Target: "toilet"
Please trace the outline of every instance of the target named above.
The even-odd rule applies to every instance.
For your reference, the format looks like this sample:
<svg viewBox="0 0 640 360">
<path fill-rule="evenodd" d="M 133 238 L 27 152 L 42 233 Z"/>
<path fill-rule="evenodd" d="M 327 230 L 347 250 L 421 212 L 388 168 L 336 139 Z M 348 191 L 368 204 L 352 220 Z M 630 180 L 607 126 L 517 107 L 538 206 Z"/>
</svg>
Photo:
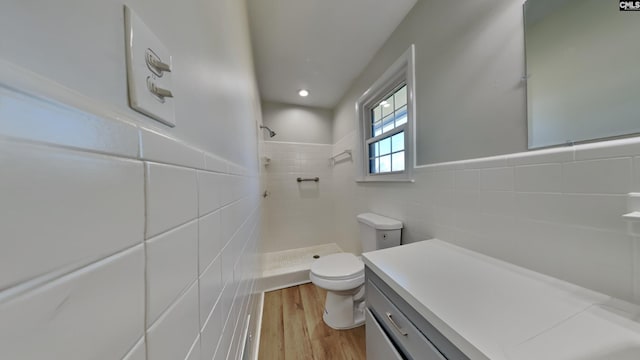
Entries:
<svg viewBox="0 0 640 360">
<path fill-rule="evenodd" d="M 364 312 L 365 307 L 364 264 L 359 258 L 350 253 L 340 253 L 324 256 L 313 263 L 310 269 L 310 280 L 317 286 L 327 291 L 323 319 L 326 324 L 333 329 L 342 330 L 354 328 L 364 324 L 365 319 Z M 400 245 L 402 224 L 400 221 L 372 213 L 364 213 L 357 216 L 360 229 L 360 239 L 362 243 L 362 251 L 366 252 Z"/>
</svg>

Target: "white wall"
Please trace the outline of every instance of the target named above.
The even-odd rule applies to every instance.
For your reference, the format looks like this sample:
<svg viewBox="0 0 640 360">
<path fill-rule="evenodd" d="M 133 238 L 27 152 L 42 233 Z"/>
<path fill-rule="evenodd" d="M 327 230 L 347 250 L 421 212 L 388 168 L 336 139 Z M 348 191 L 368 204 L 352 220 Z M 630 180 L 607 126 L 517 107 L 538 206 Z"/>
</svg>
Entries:
<svg viewBox="0 0 640 360">
<path fill-rule="evenodd" d="M 626 193 L 640 190 L 640 139 L 636 138 L 534 152 L 517 153 L 526 148 L 524 94 L 519 81 L 523 66 L 522 20 L 521 1 L 420 1 L 344 97 L 335 114 L 333 154 L 350 147 L 358 152 L 353 129 L 355 122 L 354 104 L 363 91 L 414 41 L 416 46 L 418 152 L 424 162 L 439 163 L 415 169 L 415 183 L 355 183 L 353 162 L 346 161 L 333 167 L 334 219 L 337 237 L 353 243 L 352 248 L 359 248 L 356 213 L 370 211 L 402 220 L 404 224 L 403 242 L 411 242 L 435 237 L 626 300 L 640 303 L 640 239 L 629 233 L 628 225 L 620 216 L 626 212 Z M 448 159 L 472 159 L 454 162 L 439 162 Z M 479 157 L 489 154 L 507 154 L 486 158 Z"/>
<path fill-rule="evenodd" d="M 263 124 L 269 127 L 278 134 L 274 137 L 270 139 L 265 129 L 263 135 L 265 141 L 292 142 L 303 143 L 326 144 L 332 144 L 332 132 L 333 114 L 331 110 L 319 108 L 270 102 L 262 102 L 262 110 Z"/>
<path fill-rule="evenodd" d="M 15 359 L 59 358 L 64 359 L 235 359 L 240 349 L 246 316 L 257 308 L 253 291 L 260 223 L 260 207 L 257 146 L 258 142 L 259 102 L 253 73 L 244 1 L 133 1 L 129 3 L 172 51 L 175 63 L 176 129 L 165 128 L 127 108 L 122 4 L 114 1 L 88 2 L 65 0 L 53 4 L 46 1 L 6 2 L 0 6 L 0 29 L 3 33 L 0 75 L 0 199 L 0 357 Z"/>
<path fill-rule="evenodd" d="M 639 114 L 640 106 L 632 94 L 636 93 L 639 76 L 636 59 L 640 56 L 640 49 L 627 45 L 633 42 L 638 31 L 639 21 L 620 11 L 616 3 L 596 0 L 587 1 L 581 0 L 568 2 L 527 27 L 526 37 L 527 49 L 528 86 L 529 140 L 533 148 L 567 143 L 567 141 L 581 141 L 640 132 Z"/>
<path fill-rule="evenodd" d="M 248 163 L 254 160 L 254 143 L 246 140 L 247 151 L 236 151 L 237 139 L 252 139 L 254 126 L 253 122 L 240 120 L 254 117 L 256 98 L 247 95 L 254 93 L 254 74 L 248 37 L 248 28 L 244 1 L 224 0 L 154 1 L 133 0 L 124 2 L 133 9 L 173 54 L 173 75 L 177 125 L 170 133 L 192 145 L 238 163 Z M 166 127 L 128 108 L 125 60 L 123 2 L 114 0 L 96 1 L 63 0 L 54 2 L 43 0 L 19 1 L 3 1 L 0 13 L 0 32 L 11 35 L 2 38 L 2 59 L 20 65 L 60 84 L 121 111 L 134 122 L 165 131 Z"/>
<path fill-rule="evenodd" d="M 416 102 L 417 122 L 416 127 L 417 149 L 416 158 L 418 165 L 503 154 L 526 150 L 525 88 L 521 81 L 524 71 L 522 0 L 466 1 L 424 0 L 418 2 L 405 19 L 389 38 L 342 99 L 335 111 L 334 142 L 349 134 L 355 127 L 354 103 L 370 85 L 413 43 L 416 47 Z"/>
</svg>

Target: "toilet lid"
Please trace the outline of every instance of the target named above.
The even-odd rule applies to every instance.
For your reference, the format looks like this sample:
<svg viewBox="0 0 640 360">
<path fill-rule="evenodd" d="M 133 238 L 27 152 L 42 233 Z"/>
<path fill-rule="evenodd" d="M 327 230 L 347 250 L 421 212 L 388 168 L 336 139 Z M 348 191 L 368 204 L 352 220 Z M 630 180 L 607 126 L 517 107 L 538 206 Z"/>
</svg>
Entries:
<svg viewBox="0 0 640 360">
<path fill-rule="evenodd" d="M 350 278 L 358 276 L 364 273 L 364 263 L 351 253 L 340 253 L 336 254 L 333 254 L 322 257 L 314 262 L 311 266 L 311 272 L 315 275 L 323 278 L 336 280 Z"/>
</svg>

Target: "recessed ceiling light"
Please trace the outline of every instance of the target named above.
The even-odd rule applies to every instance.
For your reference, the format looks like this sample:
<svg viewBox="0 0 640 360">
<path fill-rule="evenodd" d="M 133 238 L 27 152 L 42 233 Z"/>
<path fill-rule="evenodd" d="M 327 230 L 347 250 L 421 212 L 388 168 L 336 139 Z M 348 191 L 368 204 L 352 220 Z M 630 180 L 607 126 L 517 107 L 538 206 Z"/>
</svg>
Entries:
<svg viewBox="0 0 640 360">
<path fill-rule="evenodd" d="M 309 95 L 309 91 L 305 89 L 301 89 L 301 91 L 300 89 L 298 93 L 299 95 L 299 96 L 303 97 L 307 97 Z"/>
<path fill-rule="evenodd" d="M 389 107 L 390 105 L 386 100 L 384 101 L 383 101 L 379 104 L 384 107 Z"/>
</svg>

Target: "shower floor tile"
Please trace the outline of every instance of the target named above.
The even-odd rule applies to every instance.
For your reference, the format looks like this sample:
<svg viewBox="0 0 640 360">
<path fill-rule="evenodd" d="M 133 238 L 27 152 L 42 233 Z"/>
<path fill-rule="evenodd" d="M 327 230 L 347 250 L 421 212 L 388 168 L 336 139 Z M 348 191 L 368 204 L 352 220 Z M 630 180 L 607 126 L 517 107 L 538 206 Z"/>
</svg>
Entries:
<svg viewBox="0 0 640 360">
<path fill-rule="evenodd" d="M 267 277 L 289 273 L 304 270 L 309 270 L 314 260 L 314 255 L 325 256 L 331 254 L 343 252 L 342 250 L 336 243 L 330 243 L 317 246 L 267 253 L 262 254 L 262 261 L 263 277 Z"/>
</svg>

